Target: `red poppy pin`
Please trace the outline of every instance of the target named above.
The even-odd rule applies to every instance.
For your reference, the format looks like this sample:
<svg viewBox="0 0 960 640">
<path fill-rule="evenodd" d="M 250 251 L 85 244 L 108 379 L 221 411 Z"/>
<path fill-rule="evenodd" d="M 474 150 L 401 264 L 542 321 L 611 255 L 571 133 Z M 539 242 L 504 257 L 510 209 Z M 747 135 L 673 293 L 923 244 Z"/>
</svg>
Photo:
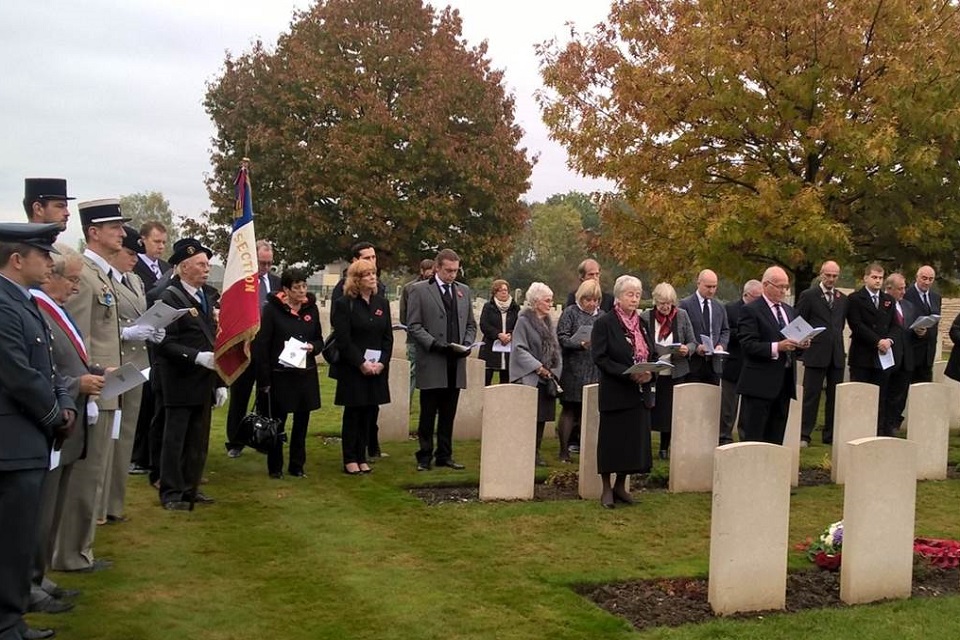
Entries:
<svg viewBox="0 0 960 640">
<path fill-rule="evenodd" d="M 312 318 L 311 315 L 308 314 L 303 317 L 304 321 L 309 322 L 310 322 Z"/>
<path fill-rule="evenodd" d="M 383 314 L 383 310 L 379 308 L 375 310 L 374 315 L 377 316 L 382 316 Z"/>
<path fill-rule="evenodd" d="M 834 291 L 834 293 L 835 299 L 839 299 L 841 295 L 840 292 L 836 291 Z"/>
<path fill-rule="evenodd" d="M 457 295 L 459 298 L 463 298 L 463 295 L 462 291 L 458 290 L 457 291 Z"/>
<path fill-rule="evenodd" d="M 892 303 L 888 300 L 884 300 L 883 303 L 884 308 L 889 308 L 891 304 Z"/>
</svg>

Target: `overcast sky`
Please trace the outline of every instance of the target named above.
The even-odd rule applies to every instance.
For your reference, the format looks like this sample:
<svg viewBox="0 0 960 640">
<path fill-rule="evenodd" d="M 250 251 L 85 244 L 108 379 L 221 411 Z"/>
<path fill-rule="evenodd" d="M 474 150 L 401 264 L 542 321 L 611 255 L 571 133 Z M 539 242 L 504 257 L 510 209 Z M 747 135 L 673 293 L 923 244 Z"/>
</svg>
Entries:
<svg viewBox="0 0 960 640">
<path fill-rule="evenodd" d="M 23 177 L 67 177 L 69 193 L 82 201 L 146 191 L 161 191 L 177 213 L 193 217 L 210 207 L 203 180 L 209 168 L 209 147 L 214 128 L 202 106 L 206 83 L 220 74 L 225 51 L 242 54 L 257 37 L 271 44 L 288 28 L 294 9 L 308 7 L 311 2 L 284 0 L 84 0 L 1 0 L 0 5 L 0 60 L 4 66 L 0 83 L 0 221 L 22 221 Z M 522 143 L 531 155 L 539 153 L 527 199 L 540 202 L 554 193 L 608 189 L 608 184 L 579 176 L 567 168 L 564 148 L 549 140 L 532 94 L 541 86 L 533 45 L 553 37 L 567 38 L 569 21 L 585 31 L 606 17 L 610 4 L 601 0 L 455 0 L 450 4 L 461 11 L 464 36 L 472 46 L 487 38 L 494 67 L 504 69 L 506 86 L 516 97 L 517 122 L 527 133 Z M 66 240 L 79 238 L 79 217 L 74 206 Z"/>
</svg>

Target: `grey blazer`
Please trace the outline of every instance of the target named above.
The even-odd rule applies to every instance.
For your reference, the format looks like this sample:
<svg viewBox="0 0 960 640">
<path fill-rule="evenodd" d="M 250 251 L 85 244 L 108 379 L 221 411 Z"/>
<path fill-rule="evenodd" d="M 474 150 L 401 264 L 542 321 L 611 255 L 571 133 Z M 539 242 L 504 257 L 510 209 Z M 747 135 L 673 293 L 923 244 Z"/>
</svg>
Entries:
<svg viewBox="0 0 960 640">
<path fill-rule="evenodd" d="M 704 326 L 703 312 L 695 292 L 689 296 L 680 300 L 678 307 L 686 311 L 693 329 L 696 343 L 700 345 L 700 335 L 713 335 L 715 345 L 722 345 L 725 350 L 728 346 L 730 333 L 726 312 L 724 305 L 715 299 L 710 300 L 711 321 L 712 333 L 708 334 L 707 330 Z"/>
<path fill-rule="evenodd" d="M 542 339 L 531 322 L 529 315 L 535 312 L 526 307 L 520 313 L 512 335 L 512 350 L 509 365 L 509 378 L 512 383 L 522 384 L 536 387 L 540 379 L 536 372 L 542 365 L 543 350 Z M 559 381 L 562 371 L 562 358 L 554 324 L 550 320 L 550 338 L 554 341 L 558 359 L 556 367 L 550 369 L 554 377 Z"/>
<path fill-rule="evenodd" d="M 689 351 L 686 357 L 671 353 L 670 360 L 674 367 L 671 371 L 671 378 L 680 378 L 687 375 L 690 371 L 689 357 L 695 352 L 697 345 L 697 338 L 694 333 L 688 314 L 684 309 L 678 308 L 674 323 L 673 342 L 685 344 Z M 641 319 L 646 325 L 650 335 L 655 343 L 657 334 L 652 311 L 648 309 L 642 312 Z"/>
<path fill-rule="evenodd" d="M 408 335 L 416 344 L 416 388 L 421 389 L 447 388 L 447 363 L 450 356 L 444 352 L 431 351 L 431 346 L 438 342 L 471 345 L 476 339 L 477 328 L 472 307 L 472 295 L 469 287 L 459 282 L 454 283 L 458 317 L 459 335 L 448 337 L 446 314 L 439 287 L 435 278 L 411 284 L 409 291 L 406 313 Z M 459 358 L 457 363 L 456 388 L 466 388 L 466 369 L 465 358 Z"/>
</svg>

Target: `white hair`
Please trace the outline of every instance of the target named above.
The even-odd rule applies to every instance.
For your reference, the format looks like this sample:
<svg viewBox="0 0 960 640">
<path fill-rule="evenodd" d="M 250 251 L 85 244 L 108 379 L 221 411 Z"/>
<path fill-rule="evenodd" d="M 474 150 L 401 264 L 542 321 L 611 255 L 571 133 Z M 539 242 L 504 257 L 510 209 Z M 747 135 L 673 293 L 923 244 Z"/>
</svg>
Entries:
<svg viewBox="0 0 960 640">
<path fill-rule="evenodd" d="M 616 279 L 613 290 L 614 298 L 619 298 L 622 293 L 627 289 L 635 289 L 642 293 L 642 282 L 634 276 L 630 275 L 622 275 Z"/>
<path fill-rule="evenodd" d="M 537 302 L 548 296 L 553 296 L 553 291 L 545 284 L 541 282 L 533 282 L 526 291 L 524 299 L 524 307 L 533 308 Z"/>
</svg>

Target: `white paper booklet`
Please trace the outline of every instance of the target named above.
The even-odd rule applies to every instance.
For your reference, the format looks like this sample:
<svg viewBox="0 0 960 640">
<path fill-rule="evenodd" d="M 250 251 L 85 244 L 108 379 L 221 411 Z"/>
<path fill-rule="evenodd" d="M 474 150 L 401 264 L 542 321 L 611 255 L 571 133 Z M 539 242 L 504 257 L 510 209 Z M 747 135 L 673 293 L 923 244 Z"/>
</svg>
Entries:
<svg viewBox="0 0 960 640">
<path fill-rule="evenodd" d="M 306 369 L 306 362 L 307 352 L 304 347 L 308 344 L 291 337 L 285 342 L 278 360 L 280 364 L 290 368 Z"/>
</svg>

